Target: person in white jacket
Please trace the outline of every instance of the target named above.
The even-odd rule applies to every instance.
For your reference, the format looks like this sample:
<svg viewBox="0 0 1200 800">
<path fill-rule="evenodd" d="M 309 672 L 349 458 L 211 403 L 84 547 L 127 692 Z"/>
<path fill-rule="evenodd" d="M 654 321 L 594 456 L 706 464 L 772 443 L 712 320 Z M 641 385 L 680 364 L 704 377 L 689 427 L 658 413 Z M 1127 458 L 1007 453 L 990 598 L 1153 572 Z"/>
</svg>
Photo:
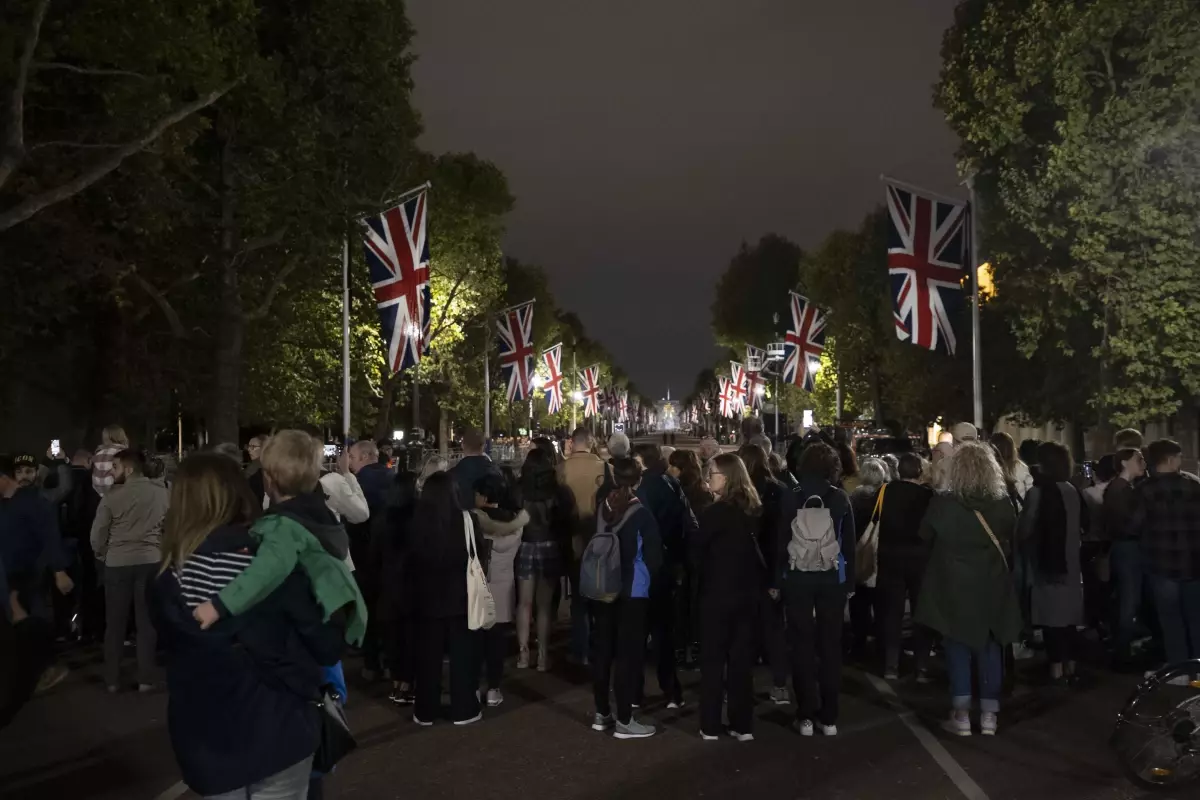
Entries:
<svg viewBox="0 0 1200 800">
<path fill-rule="evenodd" d="M 370 518 L 370 512 L 366 498 L 354 474 L 350 468 L 350 455 L 347 447 L 338 457 L 335 471 L 323 474 L 319 480 L 326 497 L 326 504 L 342 522 L 353 524 L 365 523 Z"/>
</svg>

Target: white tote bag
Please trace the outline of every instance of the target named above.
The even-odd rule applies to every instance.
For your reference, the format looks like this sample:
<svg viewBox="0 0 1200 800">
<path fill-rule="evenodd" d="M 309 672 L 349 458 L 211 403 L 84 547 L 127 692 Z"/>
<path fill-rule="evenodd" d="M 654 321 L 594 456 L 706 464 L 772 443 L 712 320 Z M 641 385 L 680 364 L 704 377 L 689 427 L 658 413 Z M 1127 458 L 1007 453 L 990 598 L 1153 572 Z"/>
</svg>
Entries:
<svg viewBox="0 0 1200 800">
<path fill-rule="evenodd" d="M 482 563 L 479 559 L 475 544 L 473 520 L 469 512 L 463 512 L 464 522 L 464 531 L 468 558 L 466 572 L 468 628 L 472 630 L 489 629 L 495 624 L 496 616 L 494 599 L 488 586 Z"/>
</svg>

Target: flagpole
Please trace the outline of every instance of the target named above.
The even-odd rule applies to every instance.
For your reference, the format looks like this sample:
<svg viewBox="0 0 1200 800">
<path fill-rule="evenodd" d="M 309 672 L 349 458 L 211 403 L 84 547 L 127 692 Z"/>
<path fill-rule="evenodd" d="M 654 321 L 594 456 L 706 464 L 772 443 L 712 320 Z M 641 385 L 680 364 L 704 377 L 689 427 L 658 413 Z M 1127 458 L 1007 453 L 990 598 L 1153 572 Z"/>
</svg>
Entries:
<svg viewBox="0 0 1200 800">
<path fill-rule="evenodd" d="M 979 292 L 978 221 L 974 174 L 967 177 L 967 185 L 970 195 L 970 264 L 972 315 L 973 406 L 974 424 L 982 434 L 983 428 L 982 366 L 981 351 L 980 299 Z"/>
<path fill-rule="evenodd" d="M 484 436 L 485 442 L 491 439 L 490 387 L 490 368 L 489 347 L 485 346 L 483 361 L 484 376 Z M 487 337 L 487 330 L 485 327 L 485 335 L 487 343 L 490 344 L 490 337 Z"/>
<path fill-rule="evenodd" d="M 386 208 L 393 208 L 401 204 L 411 197 L 423 191 L 429 190 L 432 186 L 432 182 L 428 181 L 423 184 L 407 191 L 400 195 L 381 204 Z"/>
<path fill-rule="evenodd" d="M 342 325 L 343 331 L 343 371 L 342 402 L 343 406 L 342 423 L 342 437 L 344 446 L 349 442 L 351 422 L 350 397 L 350 347 L 349 304 L 350 300 L 349 287 L 349 230 L 347 225 L 343 243 L 343 273 L 342 277 L 343 303 Z"/>
<path fill-rule="evenodd" d="M 571 416 L 572 436 L 577 426 L 577 403 L 574 397 L 575 391 L 572 391 L 570 399 L 572 412 Z M 577 354 L 574 341 L 573 343 L 572 358 L 572 368 L 573 382 L 578 388 Z"/>
<path fill-rule="evenodd" d="M 897 187 L 904 190 L 947 203 L 960 206 L 964 203 L 961 198 L 954 198 L 936 193 L 923 188 L 893 178 L 885 174 L 881 173 L 879 177 L 880 181 Z"/>
</svg>

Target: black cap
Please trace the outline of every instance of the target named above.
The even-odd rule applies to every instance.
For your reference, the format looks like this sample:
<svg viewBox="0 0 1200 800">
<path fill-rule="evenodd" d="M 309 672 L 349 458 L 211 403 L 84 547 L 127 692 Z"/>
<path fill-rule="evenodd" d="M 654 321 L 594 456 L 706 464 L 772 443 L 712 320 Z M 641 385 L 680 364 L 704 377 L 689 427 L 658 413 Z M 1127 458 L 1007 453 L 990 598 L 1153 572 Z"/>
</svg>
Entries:
<svg viewBox="0 0 1200 800">
<path fill-rule="evenodd" d="M 13 457 L 7 454 L 0 454 L 0 475 L 6 476 L 10 478 L 15 478 L 16 466 Z"/>
<path fill-rule="evenodd" d="M 16 455 L 13 459 L 16 468 L 25 467 L 32 467 L 36 468 L 38 463 L 37 459 L 34 455 L 27 453 L 21 453 Z"/>
</svg>

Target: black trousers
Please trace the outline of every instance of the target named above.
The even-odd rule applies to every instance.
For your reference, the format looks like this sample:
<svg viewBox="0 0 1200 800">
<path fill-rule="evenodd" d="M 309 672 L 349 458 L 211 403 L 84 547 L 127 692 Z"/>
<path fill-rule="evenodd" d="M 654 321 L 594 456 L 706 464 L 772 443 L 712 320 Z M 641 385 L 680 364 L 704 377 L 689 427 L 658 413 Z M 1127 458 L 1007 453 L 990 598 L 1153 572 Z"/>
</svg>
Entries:
<svg viewBox="0 0 1200 800">
<path fill-rule="evenodd" d="M 8 623 L 5 613 L 0 612 L 0 729 L 4 728 L 32 695 L 42 673 L 51 662 L 53 654 L 53 627 L 49 621 L 36 617 L 29 617 L 15 624 Z"/>
<path fill-rule="evenodd" d="M 487 685 L 489 689 L 499 689 L 504 673 L 505 660 L 510 653 L 513 627 L 513 623 L 496 623 L 493 627 L 483 632 Z"/>
<path fill-rule="evenodd" d="M 671 565 L 663 565 L 658 578 L 653 583 L 649 603 L 650 627 L 658 681 L 660 689 L 668 701 L 681 700 L 682 690 L 677 671 L 675 644 L 675 619 L 676 611 L 675 598 L 677 590 L 676 578 L 683 573 Z M 644 696 L 644 677 L 638 688 L 639 703 Z"/>
<path fill-rule="evenodd" d="M 837 724 L 842 657 L 841 635 L 844 609 L 846 604 L 846 590 L 841 584 L 808 582 L 803 575 L 801 581 L 790 577 L 785 582 L 783 593 L 787 611 L 787 631 L 792 660 L 794 690 L 796 695 L 798 720 L 816 719 L 823 725 Z"/>
<path fill-rule="evenodd" d="M 786 640 L 783 602 L 774 600 L 764 591 L 758 603 L 758 634 L 759 652 L 763 653 L 770 668 L 773 687 L 786 687 L 790 668 L 787 650 Z"/>
<path fill-rule="evenodd" d="M 616 697 L 616 720 L 627 724 L 632 716 L 632 705 L 644 674 L 644 659 L 648 600 L 627 598 L 608 603 L 588 601 L 590 617 L 590 659 L 596 712 L 603 715 L 611 714 L 609 696 L 610 684 Z"/>
<path fill-rule="evenodd" d="M 393 681 L 411 685 L 415 677 L 415 619 L 411 616 L 405 615 L 391 620 L 378 620 L 377 625 L 384 630 L 384 651 L 385 659 Z"/>
<path fill-rule="evenodd" d="M 903 622 L 906 600 L 915 612 L 924 570 L 924 560 L 915 558 L 881 562 L 875 595 L 876 611 L 883 648 L 885 670 L 894 671 L 898 669 L 901 651 Z M 932 641 L 931 632 L 922 626 L 913 624 L 913 646 L 915 666 L 919 672 L 926 668 Z"/>
<path fill-rule="evenodd" d="M 727 696 L 729 725 L 731 731 L 751 734 L 753 725 L 753 659 L 755 651 L 755 631 L 759 619 L 761 603 L 756 597 L 750 596 L 742 599 L 701 602 L 700 614 L 703 631 L 701 651 L 700 724 L 702 733 L 718 736 L 721 731 L 722 698 Z"/>
<path fill-rule="evenodd" d="M 874 614 L 874 600 L 876 592 L 875 588 L 859 585 L 855 587 L 855 595 L 849 599 L 849 613 L 852 636 L 852 653 L 857 658 L 864 659 L 870 657 L 871 653 L 869 642 L 869 637 L 877 634 L 877 624 Z"/>
<path fill-rule="evenodd" d="M 155 659 L 157 639 L 149 611 L 148 587 L 156 577 L 159 567 L 157 563 L 123 566 L 105 566 L 104 581 L 106 612 L 106 629 L 104 643 L 104 679 L 107 686 L 118 686 L 120 682 L 120 665 L 130 612 L 133 611 L 137 634 L 137 680 L 139 684 L 153 684 L 155 680 Z"/>
<path fill-rule="evenodd" d="M 418 622 L 415 699 L 414 715 L 421 721 L 432 722 L 440 712 L 442 662 L 444 653 L 449 650 L 450 670 L 451 719 L 456 722 L 471 719 L 481 711 L 478 697 L 482 642 L 480 632 L 468 630 L 466 615 L 446 618 L 423 618 Z"/>
<path fill-rule="evenodd" d="M 1066 627 L 1044 627 L 1044 640 L 1046 647 L 1048 662 L 1054 664 L 1060 664 L 1075 660 L 1077 630 L 1072 626 Z"/>
</svg>

